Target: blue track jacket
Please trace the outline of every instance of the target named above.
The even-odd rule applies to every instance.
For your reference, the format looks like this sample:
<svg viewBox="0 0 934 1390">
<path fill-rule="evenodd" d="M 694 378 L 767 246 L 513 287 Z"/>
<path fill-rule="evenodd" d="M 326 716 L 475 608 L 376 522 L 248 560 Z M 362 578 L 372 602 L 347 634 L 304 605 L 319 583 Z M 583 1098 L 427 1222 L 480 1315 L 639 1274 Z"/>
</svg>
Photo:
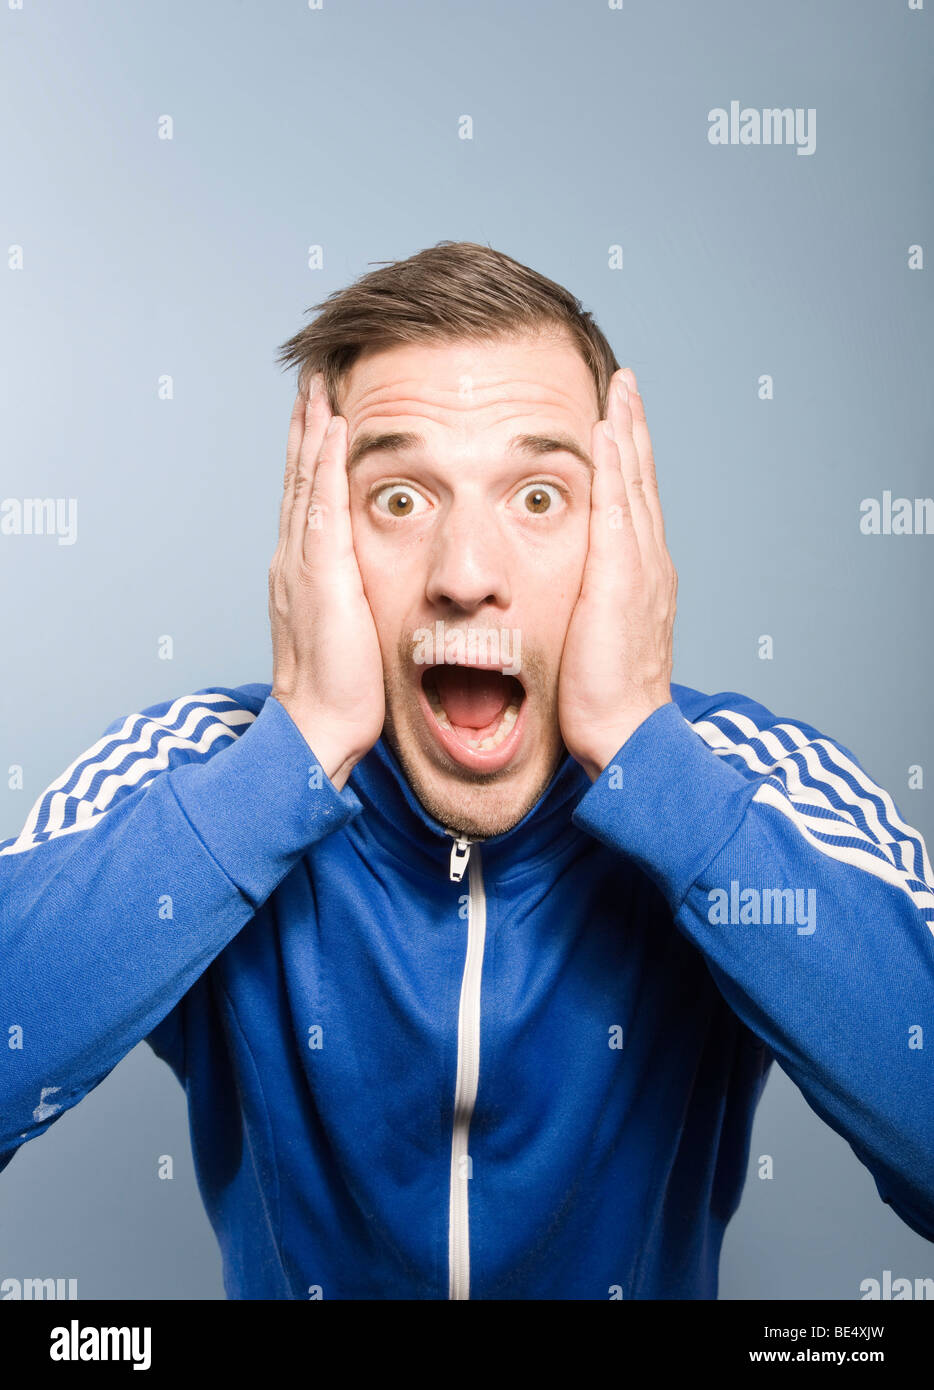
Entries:
<svg viewBox="0 0 934 1390">
<path fill-rule="evenodd" d="M 934 1240 L 934 878 L 922 838 L 843 746 L 734 692 L 708 696 L 682 686 L 634 732 L 595 783 L 567 756 L 536 805 L 510 832 L 475 844 L 457 840 L 423 811 L 382 739 L 338 793 L 268 684 L 204 690 L 118 720 L 38 798 L 20 835 L 0 847 L 0 1167 L 88 1093 L 144 1038 L 186 1088 L 197 1183 L 221 1248 L 226 1294 L 233 1299 L 713 1299 L 722 1237 L 743 1190 L 754 1110 L 773 1058 L 872 1173 L 881 1196 L 917 1233 Z"/>
</svg>

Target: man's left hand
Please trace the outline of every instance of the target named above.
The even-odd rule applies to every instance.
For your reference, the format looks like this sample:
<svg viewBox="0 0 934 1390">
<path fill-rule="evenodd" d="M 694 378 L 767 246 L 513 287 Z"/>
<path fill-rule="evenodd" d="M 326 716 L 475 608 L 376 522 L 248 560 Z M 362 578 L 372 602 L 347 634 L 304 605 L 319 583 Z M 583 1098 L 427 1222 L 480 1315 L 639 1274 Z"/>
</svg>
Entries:
<svg viewBox="0 0 934 1390">
<path fill-rule="evenodd" d="M 678 578 L 666 544 L 650 436 L 634 373 L 628 368 L 613 374 L 608 395 L 607 418 L 594 424 L 592 435 L 593 472 L 589 543 L 580 593 L 570 620 L 559 672 L 558 709 L 561 734 L 568 750 L 594 781 L 638 726 L 657 709 L 671 701 L 672 645 Z"/>
</svg>

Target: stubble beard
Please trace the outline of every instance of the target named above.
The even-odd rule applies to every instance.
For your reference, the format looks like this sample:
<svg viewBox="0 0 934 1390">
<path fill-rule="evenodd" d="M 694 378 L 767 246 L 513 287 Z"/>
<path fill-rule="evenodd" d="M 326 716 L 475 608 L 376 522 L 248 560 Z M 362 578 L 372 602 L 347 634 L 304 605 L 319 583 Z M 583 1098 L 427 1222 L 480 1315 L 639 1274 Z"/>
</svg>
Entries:
<svg viewBox="0 0 934 1390">
<path fill-rule="evenodd" d="M 437 766 L 430 754 L 438 749 L 417 705 L 411 708 L 411 688 L 385 677 L 384 686 L 386 711 L 383 736 L 397 758 L 410 788 L 427 814 L 446 828 L 470 839 L 486 839 L 505 833 L 519 823 L 540 799 L 566 752 L 556 732 L 551 757 L 543 757 L 541 768 L 531 787 L 518 799 L 509 785 L 514 776 L 510 765 L 494 773 L 482 773 L 459 767 L 448 772 Z M 398 708 L 412 709 L 412 717 L 405 721 L 401 734 L 392 712 Z M 414 753 L 412 744 L 420 748 L 423 757 L 438 768 L 434 778 L 425 772 L 424 765 Z M 527 689 L 526 699 L 534 699 L 541 710 L 542 704 L 537 689 L 541 682 L 533 681 Z M 450 790 L 440 788 L 437 784 L 439 777 L 449 782 Z"/>
</svg>

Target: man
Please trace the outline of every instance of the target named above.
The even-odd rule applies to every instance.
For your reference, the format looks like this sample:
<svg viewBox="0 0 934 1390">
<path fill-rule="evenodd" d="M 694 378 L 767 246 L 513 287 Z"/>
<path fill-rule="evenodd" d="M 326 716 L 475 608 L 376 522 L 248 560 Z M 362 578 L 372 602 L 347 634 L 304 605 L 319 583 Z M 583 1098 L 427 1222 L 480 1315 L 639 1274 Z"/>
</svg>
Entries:
<svg viewBox="0 0 934 1390">
<path fill-rule="evenodd" d="M 2 1063 L 0 1166 L 90 1090 L 144 1037 L 186 1086 L 196 1171 L 232 1298 L 714 1298 L 722 1236 L 743 1189 L 753 1111 L 774 1058 L 873 1174 L 881 1195 L 915 1231 L 934 1239 L 934 1109 L 930 1049 L 916 1046 L 934 987 L 934 879 L 922 840 L 845 747 L 736 693 L 707 696 L 670 681 L 676 575 L 667 549 L 646 416 L 632 371 L 620 369 L 602 333 L 567 291 L 488 247 L 444 242 L 338 292 L 281 353 L 300 370 L 270 590 L 273 684 L 206 689 L 119 720 L 40 797 L 19 837 L 0 846 L 0 1019 L 16 1040 Z"/>
</svg>

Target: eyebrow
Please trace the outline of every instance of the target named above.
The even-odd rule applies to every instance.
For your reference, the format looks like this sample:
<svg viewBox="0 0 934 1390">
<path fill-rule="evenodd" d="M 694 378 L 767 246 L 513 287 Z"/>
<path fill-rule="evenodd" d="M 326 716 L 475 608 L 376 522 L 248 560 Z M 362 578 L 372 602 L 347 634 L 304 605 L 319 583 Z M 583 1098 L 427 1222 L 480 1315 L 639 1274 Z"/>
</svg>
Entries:
<svg viewBox="0 0 934 1390">
<path fill-rule="evenodd" d="M 589 456 L 570 435 L 563 432 L 549 434 L 524 433 L 514 436 L 506 446 L 506 452 L 535 458 L 558 452 L 567 452 L 579 460 L 589 471 L 593 472 L 593 463 Z M 355 439 L 348 452 L 347 471 L 349 476 L 364 456 L 374 452 L 396 453 L 408 450 L 418 450 L 426 448 L 424 438 L 415 432 L 384 432 L 362 431 Z"/>
</svg>

